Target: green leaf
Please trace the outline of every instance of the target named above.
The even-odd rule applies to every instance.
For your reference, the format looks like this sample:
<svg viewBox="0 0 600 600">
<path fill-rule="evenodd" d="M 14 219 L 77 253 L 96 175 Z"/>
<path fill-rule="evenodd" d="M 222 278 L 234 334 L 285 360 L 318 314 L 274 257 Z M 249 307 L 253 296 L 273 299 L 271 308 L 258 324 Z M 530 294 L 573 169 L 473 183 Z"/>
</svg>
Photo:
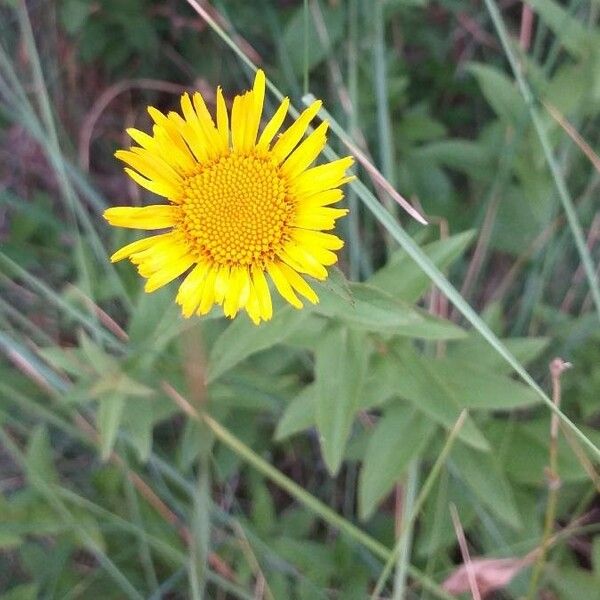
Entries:
<svg viewBox="0 0 600 600">
<path fill-rule="evenodd" d="M 554 33 L 560 40 L 563 45 L 570 53 L 576 57 L 580 57 L 590 51 L 595 43 L 597 45 L 600 40 L 597 34 L 595 36 L 592 30 L 588 30 L 582 23 L 569 13 L 560 5 L 552 0 L 527 0 L 527 2 L 534 10 L 539 17 Z"/>
<path fill-rule="evenodd" d="M 396 299 L 411 303 L 417 301 L 431 286 L 430 278 L 423 271 L 402 249 L 393 254 L 388 263 L 371 277 L 368 282 L 372 286 L 376 287 L 391 295 Z M 445 269 L 461 256 L 474 239 L 475 231 L 471 230 L 428 244 L 421 249 L 439 269 Z"/>
<path fill-rule="evenodd" d="M 466 339 L 458 341 L 449 345 L 447 354 L 449 358 L 456 359 L 464 363 L 473 361 L 473 357 L 476 357 L 476 366 L 480 369 L 502 374 L 510 374 L 513 370 L 479 335 L 473 334 Z M 510 338 L 502 340 L 504 344 L 509 350 L 522 364 L 526 365 L 539 357 L 549 344 L 549 337 L 531 337 L 529 338 Z"/>
<path fill-rule="evenodd" d="M 92 7 L 87 0 L 63 0 L 65 1 L 61 4 L 60 15 L 62 23 L 68 33 L 72 34 L 76 33 L 82 29 L 91 13 Z"/>
<path fill-rule="evenodd" d="M 305 387 L 288 405 L 278 423 L 275 433 L 275 439 L 279 441 L 283 440 L 295 434 L 310 428 L 315 425 L 315 411 L 316 401 L 315 397 L 316 391 L 314 384 L 310 384 Z"/>
<path fill-rule="evenodd" d="M 285 341 L 287 337 L 302 327 L 304 321 L 309 313 L 305 311 L 299 311 L 289 306 L 275 310 L 272 320 L 264 322 L 257 326 L 242 315 L 231 323 L 217 339 L 210 353 L 207 370 L 207 381 L 213 381 L 243 360 L 255 353 Z"/>
<path fill-rule="evenodd" d="M 24 543 L 23 538 L 19 535 L 11 532 L 0 529 L 0 551 L 5 551 L 17 548 Z"/>
<path fill-rule="evenodd" d="M 361 519 L 366 520 L 373 514 L 379 503 L 391 490 L 403 474 L 410 463 L 428 444 L 436 426 L 420 412 L 405 404 L 397 403 L 384 413 L 370 437 L 360 474 L 358 504 Z"/>
<path fill-rule="evenodd" d="M 495 420 L 486 423 L 485 432 L 494 448 L 502 448 L 498 455 L 503 470 L 512 481 L 532 486 L 542 486 L 546 485 L 545 473 L 548 465 L 549 457 L 549 442 L 550 420 L 549 416 L 545 415 L 530 422 L 510 422 Z M 563 482 L 580 482 L 588 479 L 588 475 L 562 434 L 558 442 L 558 471 Z M 600 436 L 597 431 L 586 428 L 581 429 L 594 443 L 598 444 Z"/>
<path fill-rule="evenodd" d="M 316 420 L 323 457 L 329 471 L 333 476 L 339 470 L 357 407 L 366 370 L 368 352 L 364 335 L 345 327 L 337 326 L 326 332 L 315 353 L 315 378 Z"/>
<path fill-rule="evenodd" d="M 561 600 L 567 600 L 598 599 L 599 584 L 598 577 L 580 568 L 565 565 L 561 565 L 560 569 L 554 570 L 550 570 L 553 586 L 555 586 Z"/>
<path fill-rule="evenodd" d="M 383 389 L 388 388 L 394 396 L 408 401 L 414 404 L 415 408 L 449 431 L 453 428 L 463 407 L 455 392 L 440 375 L 435 368 L 435 360 L 420 356 L 409 348 L 396 349 L 393 354 L 385 360 L 379 362 L 378 374 L 382 382 Z M 468 417 L 458 435 L 459 439 L 468 444 L 481 450 L 489 450 L 489 444 L 472 419 Z"/>
<path fill-rule="evenodd" d="M 494 156 L 488 147 L 482 143 L 464 139 L 449 139 L 428 143 L 415 150 L 414 154 L 424 160 L 428 160 L 465 174 L 479 180 L 489 178 L 493 163 Z M 457 236 L 439 241 L 446 242 Z"/>
<path fill-rule="evenodd" d="M 283 33 L 283 42 L 292 67 L 297 76 L 301 76 L 304 70 L 304 45 L 305 34 L 304 23 L 304 9 L 299 7 L 287 24 Z M 335 44 L 343 36 L 345 13 L 341 6 L 333 7 L 322 5 L 323 18 L 330 44 Z M 308 24 L 308 65 L 309 71 L 321 62 L 327 56 L 328 48 L 320 39 L 313 20 L 309 13 Z"/>
<path fill-rule="evenodd" d="M 503 472 L 494 453 L 483 453 L 467 447 L 461 443 L 457 443 L 451 452 L 451 458 L 457 469 L 460 477 L 478 499 L 493 513 L 505 523 L 513 528 L 518 529 L 523 525 L 510 485 Z"/>
<path fill-rule="evenodd" d="M 40 597 L 38 584 L 32 583 L 30 584 L 24 584 L 16 585 L 0 596 L 1 600 L 35 600 Z"/>
<path fill-rule="evenodd" d="M 468 69 L 476 78 L 486 100 L 499 117 L 506 122 L 515 125 L 519 124 L 523 119 L 525 115 L 525 104 L 514 83 L 506 74 L 494 67 L 485 64 L 471 63 Z"/>
<path fill-rule="evenodd" d="M 30 478 L 47 483 L 56 483 L 59 479 L 52 459 L 53 454 L 49 438 L 48 431 L 45 426 L 41 425 L 36 427 L 30 437 L 25 459 L 25 465 Z"/>
<path fill-rule="evenodd" d="M 539 396 L 531 389 L 507 376 L 480 367 L 479 363 L 471 358 L 467 361 L 450 358 L 432 360 L 429 365 L 436 375 L 459 401 L 461 406 L 472 409 L 498 410 L 502 409 L 506 410 L 531 406 L 541 402 Z"/>
<path fill-rule="evenodd" d="M 318 285 L 320 301 L 312 310 L 327 317 L 334 318 L 353 328 L 357 329 L 385 334 L 431 339 L 452 339 L 464 336 L 463 330 L 449 321 L 435 317 L 424 311 L 399 300 L 377 288 L 363 283 L 351 283 L 349 287 L 352 294 L 352 301 L 347 304 L 341 301 L 339 297 L 323 291 Z"/>
<path fill-rule="evenodd" d="M 97 423 L 100 437 L 101 453 L 101 457 L 103 461 L 108 460 L 114 446 L 117 436 L 125 401 L 124 394 L 116 393 L 112 395 L 104 398 L 100 402 L 97 413 Z"/>
</svg>

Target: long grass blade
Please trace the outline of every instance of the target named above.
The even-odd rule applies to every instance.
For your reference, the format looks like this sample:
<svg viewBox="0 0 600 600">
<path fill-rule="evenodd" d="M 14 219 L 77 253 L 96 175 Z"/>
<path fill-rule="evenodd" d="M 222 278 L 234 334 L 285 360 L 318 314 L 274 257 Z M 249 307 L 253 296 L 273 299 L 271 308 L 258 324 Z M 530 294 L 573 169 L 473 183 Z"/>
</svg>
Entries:
<svg viewBox="0 0 600 600">
<path fill-rule="evenodd" d="M 588 281 L 598 316 L 600 320 L 600 285 L 593 261 L 586 243 L 584 234 L 578 218 L 576 209 L 567 187 L 564 177 L 553 151 L 552 146 L 537 107 L 537 103 L 514 50 L 507 30 L 495 0 L 485 0 L 485 3 L 515 77 L 518 87 L 527 107 L 558 193 Z"/>
</svg>

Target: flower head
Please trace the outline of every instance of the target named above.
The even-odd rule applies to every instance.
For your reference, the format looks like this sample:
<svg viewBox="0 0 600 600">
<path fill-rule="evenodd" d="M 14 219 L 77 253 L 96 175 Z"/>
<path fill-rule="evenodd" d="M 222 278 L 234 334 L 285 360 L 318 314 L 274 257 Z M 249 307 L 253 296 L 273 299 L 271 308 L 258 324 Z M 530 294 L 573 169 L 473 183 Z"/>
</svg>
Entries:
<svg viewBox="0 0 600 600">
<path fill-rule="evenodd" d="M 225 316 L 232 317 L 245 309 L 254 323 L 272 318 L 272 302 L 267 276 L 284 299 L 297 308 L 304 306 L 298 295 L 313 303 L 319 300 L 303 275 L 321 280 L 327 277 L 326 267 L 338 261 L 334 251 L 344 246 L 340 238 L 324 231 L 333 229 L 338 218 L 346 214 L 348 210 L 331 207 L 343 198 L 340 186 L 352 179 L 345 174 L 353 161 L 350 157 L 311 167 L 326 144 L 327 123 L 323 122 L 303 140 L 304 134 L 322 104 L 319 100 L 310 105 L 287 130 L 277 136 L 288 111 L 290 101 L 285 98 L 271 119 L 259 133 L 265 90 L 265 74 L 259 69 L 252 89 L 235 98 L 229 115 L 221 89 L 216 90 L 216 125 L 199 93 L 181 97 L 182 114 L 171 112 L 165 115 L 151 106 L 148 110 L 154 122 L 153 136 L 133 128 L 126 130 L 138 146 L 116 152 L 116 156 L 129 166 L 124 169 L 137 184 L 167 199 L 169 203 L 142 207 L 114 207 L 105 211 L 104 216 L 111 225 L 140 229 L 169 231 L 138 240 L 122 248 L 110 258 L 114 262 L 128 258 L 147 281 L 144 289 L 150 293 L 186 273 L 175 298 L 185 316 L 208 313 L 215 304 L 222 305 Z"/>
</svg>

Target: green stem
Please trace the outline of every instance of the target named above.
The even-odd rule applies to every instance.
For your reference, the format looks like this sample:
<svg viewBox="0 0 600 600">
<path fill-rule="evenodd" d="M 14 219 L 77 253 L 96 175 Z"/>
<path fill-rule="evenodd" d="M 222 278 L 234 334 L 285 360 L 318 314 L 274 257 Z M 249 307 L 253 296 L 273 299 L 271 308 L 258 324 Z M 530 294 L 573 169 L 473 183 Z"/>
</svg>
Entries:
<svg viewBox="0 0 600 600">
<path fill-rule="evenodd" d="M 419 472 L 419 461 L 415 460 L 409 467 L 408 474 L 402 496 L 403 502 L 399 532 L 401 535 L 403 527 L 406 531 L 405 539 L 400 549 L 396 565 L 393 594 L 393 600 L 403 600 L 406 596 L 406 583 L 408 567 L 410 560 L 414 523 L 409 520 L 414 510 L 414 505 L 418 488 Z"/>
<path fill-rule="evenodd" d="M 304 38 L 303 49 L 303 95 L 306 95 L 309 91 L 309 9 L 308 0 L 303 0 L 303 34 Z"/>
<path fill-rule="evenodd" d="M 376 586 L 371 596 L 371 600 L 376 600 L 380 594 L 384 586 L 396 560 L 406 542 L 407 537 L 415 520 L 428 496 L 453 446 L 454 442 L 464 423 L 467 417 L 467 411 L 463 410 L 449 434 L 445 444 L 442 450 L 438 456 L 413 506 L 410 516 L 407 520 L 402 522 L 402 528 L 392 552 L 390 554 L 377 582 Z"/>
</svg>

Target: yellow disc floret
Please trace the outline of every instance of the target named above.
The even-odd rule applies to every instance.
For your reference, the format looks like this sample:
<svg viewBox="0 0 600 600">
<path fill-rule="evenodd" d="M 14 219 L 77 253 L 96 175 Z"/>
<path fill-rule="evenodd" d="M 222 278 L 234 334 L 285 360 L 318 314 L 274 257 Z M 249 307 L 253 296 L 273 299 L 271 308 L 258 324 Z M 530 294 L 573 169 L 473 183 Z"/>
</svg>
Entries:
<svg viewBox="0 0 600 600">
<path fill-rule="evenodd" d="M 183 231 L 190 245 L 197 253 L 199 259 L 209 260 L 221 266 L 259 266 L 264 269 L 267 262 L 274 260 L 289 238 L 289 228 L 294 212 L 294 201 L 289 197 L 287 181 L 280 173 L 279 168 L 269 156 L 232 154 L 219 159 L 212 164 L 198 169 L 198 173 L 184 178 L 180 204 L 181 216 L 177 227 Z"/>
</svg>

